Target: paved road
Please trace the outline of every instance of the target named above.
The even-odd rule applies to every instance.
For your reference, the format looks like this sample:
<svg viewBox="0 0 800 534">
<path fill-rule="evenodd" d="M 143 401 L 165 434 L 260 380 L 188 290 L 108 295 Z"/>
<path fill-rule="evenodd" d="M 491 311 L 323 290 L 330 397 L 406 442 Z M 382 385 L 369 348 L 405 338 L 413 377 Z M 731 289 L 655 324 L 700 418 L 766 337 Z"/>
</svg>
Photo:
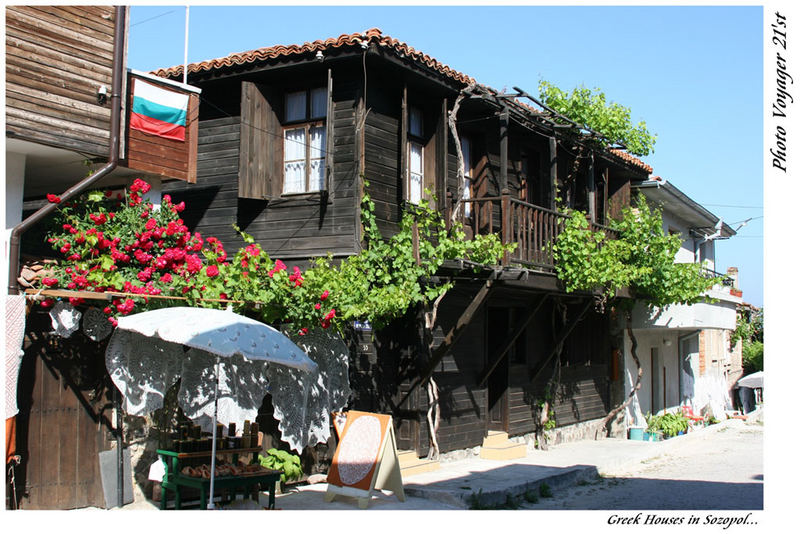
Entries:
<svg viewBox="0 0 800 534">
<path fill-rule="evenodd" d="M 553 498 L 540 498 L 537 503 L 523 502 L 521 509 L 566 510 L 763 510 L 763 426 L 758 424 L 725 425 L 720 431 L 691 434 L 680 439 L 661 456 L 603 474 L 597 479 L 554 493 Z"/>
</svg>

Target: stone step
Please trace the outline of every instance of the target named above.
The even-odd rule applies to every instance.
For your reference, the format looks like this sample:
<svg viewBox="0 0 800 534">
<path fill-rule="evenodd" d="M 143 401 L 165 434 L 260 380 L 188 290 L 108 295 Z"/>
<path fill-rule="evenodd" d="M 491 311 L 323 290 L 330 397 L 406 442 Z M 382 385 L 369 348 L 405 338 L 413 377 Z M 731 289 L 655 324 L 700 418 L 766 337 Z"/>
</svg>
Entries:
<svg viewBox="0 0 800 534">
<path fill-rule="evenodd" d="M 487 435 L 483 440 L 483 447 L 497 447 L 504 446 L 508 441 L 508 433 L 501 431 L 489 431 Z"/>
<path fill-rule="evenodd" d="M 425 459 L 418 458 L 415 451 L 398 451 L 398 459 L 401 470 L 401 476 L 404 478 L 440 469 L 440 465 L 438 461 L 432 461 Z"/>
<path fill-rule="evenodd" d="M 484 445 L 480 451 L 480 457 L 484 459 L 497 460 L 511 460 L 527 457 L 527 446 L 523 443 L 514 443 L 507 440 L 501 444 L 496 444 L 489 446 Z"/>
</svg>

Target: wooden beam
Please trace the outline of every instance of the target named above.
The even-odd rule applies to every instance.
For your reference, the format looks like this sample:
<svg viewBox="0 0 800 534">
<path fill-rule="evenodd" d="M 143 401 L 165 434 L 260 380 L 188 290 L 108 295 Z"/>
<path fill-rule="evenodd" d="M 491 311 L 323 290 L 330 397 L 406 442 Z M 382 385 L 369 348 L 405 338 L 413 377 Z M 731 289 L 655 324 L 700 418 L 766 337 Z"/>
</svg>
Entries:
<svg viewBox="0 0 800 534">
<path fill-rule="evenodd" d="M 598 216 L 596 208 L 596 186 L 594 172 L 594 153 L 592 150 L 590 153 L 588 168 L 588 195 L 589 213 L 591 222 L 596 223 L 598 222 Z"/>
<path fill-rule="evenodd" d="M 462 313 L 455 325 L 449 330 L 441 344 L 433 351 L 430 361 L 425 369 L 415 381 L 411 385 L 409 390 L 403 398 L 397 405 L 402 406 L 415 389 L 425 382 L 433 373 L 436 367 L 450 349 L 460 338 L 466 330 L 466 326 L 470 324 L 475 314 L 486 299 L 494 282 L 494 275 L 492 278 L 488 279 L 474 297 L 467 307 Z"/>
<path fill-rule="evenodd" d="M 593 304 L 594 300 L 590 298 L 580 312 L 575 318 L 562 332 L 557 341 L 553 344 L 553 348 L 548 356 L 535 372 L 531 372 L 531 383 L 534 383 L 544 369 L 555 354 L 557 349 L 571 333 L 585 314 Z"/>
<path fill-rule="evenodd" d="M 549 295 L 544 295 L 535 306 L 528 308 L 528 312 L 513 331 L 505 343 L 492 357 L 486 368 L 481 372 L 477 383 L 479 388 L 482 387 L 496 367 L 521 335 L 527 328 L 547 299 Z"/>
<path fill-rule="evenodd" d="M 558 176 L 557 171 L 557 142 L 555 137 L 551 136 L 549 139 L 549 144 L 550 178 L 550 209 L 555 210 L 556 208 L 556 193 Z"/>
<path fill-rule="evenodd" d="M 507 107 L 504 107 L 500 115 L 500 189 L 503 191 L 508 189 L 508 136 L 509 114 Z"/>
</svg>

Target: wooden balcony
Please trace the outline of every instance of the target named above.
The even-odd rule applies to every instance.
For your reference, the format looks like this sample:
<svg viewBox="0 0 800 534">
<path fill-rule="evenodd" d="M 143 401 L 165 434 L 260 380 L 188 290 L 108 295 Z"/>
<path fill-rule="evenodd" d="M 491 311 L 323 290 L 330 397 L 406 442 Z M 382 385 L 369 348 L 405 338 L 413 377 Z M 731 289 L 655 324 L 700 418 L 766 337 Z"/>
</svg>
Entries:
<svg viewBox="0 0 800 534">
<path fill-rule="evenodd" d="M 565 225 L 568 218 L 566 214 L 531 204 L 505 194 L 500 196 L 480 198 L 465 200 L 461 209 L 463 225 L 474 235 L 498 234 L 503 243 L 517 243 L 514 253 L 507 254 L 503 259 L 503 266 L 516 264 L 535 269 L 550 272 L 554 270 L 555 263 L 552 246 Z M 590 226 L 593 231 L 603 231 L 608 239 L 616 239 L 619 235 L 610 228 L 591 222 Z M 464 211 L 468 213 L 468 217 L 463 216 Z"/>
</svg>

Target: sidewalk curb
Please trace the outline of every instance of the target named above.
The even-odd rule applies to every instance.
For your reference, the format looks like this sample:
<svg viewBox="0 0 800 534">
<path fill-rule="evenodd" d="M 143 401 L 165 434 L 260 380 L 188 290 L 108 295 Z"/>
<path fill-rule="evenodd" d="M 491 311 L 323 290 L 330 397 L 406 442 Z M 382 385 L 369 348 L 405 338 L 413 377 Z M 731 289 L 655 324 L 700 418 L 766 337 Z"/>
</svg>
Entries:
<svg viewBox="0 0 800 534">
<path fill-rule="evenodd" d="M 422 486 L 405 488 L 406 495 L 437 501 L 452 506 L 467 509 L 476 504 L 473 500 L 478 499 L 478 504 L 482 507 L 500 506 L 506 504 L 508 497 L 517 498 L 522 497 L 527 491 L 534 491 L 538 496 L 540 486 L 545 483 L 552 491 L 573 486 L 582 481 L 593 479 L 599 476 L 595 466 L 575 466 L 570 468 L 554 468 L 557 473 L 529 480 L 525 482 L 499 489 L 484 491 L 480 488 L 476 491 L 471 490 L 455 491 L 448 489 L 438 489 Z"/>
</svg>

